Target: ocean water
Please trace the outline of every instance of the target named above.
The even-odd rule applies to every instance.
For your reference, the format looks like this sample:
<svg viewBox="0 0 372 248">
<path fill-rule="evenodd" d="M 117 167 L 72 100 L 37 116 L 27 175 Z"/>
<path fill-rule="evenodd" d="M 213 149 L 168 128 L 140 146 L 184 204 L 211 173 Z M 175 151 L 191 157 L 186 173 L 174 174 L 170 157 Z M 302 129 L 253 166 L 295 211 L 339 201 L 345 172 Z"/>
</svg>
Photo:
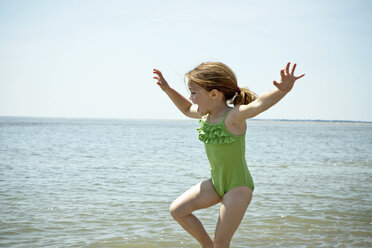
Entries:
<svg viewBox="0 0 372 248">
<path fill-rule="evenodd" d="M 140 248 L 161 247 L 199 247 L 198 243 L 173 220 L 169 213 L 169 205 L 179 195 L 194 184 L 209 178 L 209 167 L 203 145 L 197 138 L 198 121 L 185 121 L 112 120 L 74 119 L 9 118 L 1 117 L 0 125 L 0 247 L 136 247 Z M 244 218 L 231 243 L 232 247 L 372 247 L 372 124 L 345 123 L 248 121 L 246 154 L 248 165 L 255 182 L 254 196 Z M 217 222 L 219 205 L 195 212 L 212 236 Z"/>
</svg>

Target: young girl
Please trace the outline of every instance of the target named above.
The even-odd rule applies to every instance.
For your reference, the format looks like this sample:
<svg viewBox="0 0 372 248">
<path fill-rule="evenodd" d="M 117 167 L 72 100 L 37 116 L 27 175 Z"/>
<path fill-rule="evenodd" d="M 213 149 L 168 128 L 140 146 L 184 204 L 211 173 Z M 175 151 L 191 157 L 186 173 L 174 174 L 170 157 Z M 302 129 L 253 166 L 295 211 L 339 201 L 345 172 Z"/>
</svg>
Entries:
<svg viewBox="0 0 372 248">
<path fill-rule="evenodd" d="M 211 170 L 211 178 L 195 185 L 178 197 L 170 206 L 170 211 L 175 220 L 187 231 L 204 247 L 229 247 L 232 238 L 242 219 L 251 200 L 254 187 L 253 181 L 247 166 L 245 158 L 245 147 L 246 119 L 251 118 L 266 110 L 275 104 L 291 90 L 296 80 L 305 75 L 294 76 L 295 63 L 290 73 L 290 62 L 280 73 L 282 79 L 278 82 L 274 81 L 275 89 L 258 97 L 251 91 L 245 88 L 239 88 L 234 72 L 225 64 L 217 62 L 207 62 L 201 64 L 186 74 L 191 95 L 190 99 L 192 103 L 170 87 L 159 70 L 155 69 L 152 73 L 156 74 L 157 83 L 183 114 L 191 118 L 200 118 L 199 139 L 204 143 Z M 221 202 L 219 218 L 215 231 L 214 241 L 210 237 L 197 217 L 191 213 L 196 210 L 209 207 Z M 234 107 L 227 105 L 228 100 Z"/>
</svg>

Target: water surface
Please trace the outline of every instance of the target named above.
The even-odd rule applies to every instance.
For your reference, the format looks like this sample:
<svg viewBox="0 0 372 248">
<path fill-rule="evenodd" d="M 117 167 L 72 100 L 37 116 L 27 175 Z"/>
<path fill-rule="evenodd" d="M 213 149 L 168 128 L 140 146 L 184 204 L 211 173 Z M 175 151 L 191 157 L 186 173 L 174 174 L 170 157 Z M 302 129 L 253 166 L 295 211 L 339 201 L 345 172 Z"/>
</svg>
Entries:
<svg viewBox="0 0 372 248">
<path fill-rule="evenodd" d="M 0 247 L 199 247 L 197 243 L 173 220 L 168 211 L 170 203 L 184 191 L 196 183 L 209 178 L 209 167 L 203 145 L 197 138 L 198 121 L 98 120 L 74 119 L 6 118 L 2 117 L 0 123 Z M 255 182 L 254 197 L 239 228 L 234 237 L 230 247 L 372 247 L 372 124 L 351 123 L 291 122 L 274 122 L 248 121 L 246 159 Z M 197 211 L 208 232 L 213 235 L 218 216 L 219 204 L 209 209 Z"/>
</svg>

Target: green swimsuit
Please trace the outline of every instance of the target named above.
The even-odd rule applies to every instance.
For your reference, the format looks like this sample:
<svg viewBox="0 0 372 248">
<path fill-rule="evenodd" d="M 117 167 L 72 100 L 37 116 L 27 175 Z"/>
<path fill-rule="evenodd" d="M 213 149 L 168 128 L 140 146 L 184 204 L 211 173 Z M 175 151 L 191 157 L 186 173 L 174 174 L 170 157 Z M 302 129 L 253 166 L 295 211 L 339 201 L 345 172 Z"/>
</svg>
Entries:
<svg viewBox="0 0 372 248">
<path fill-rule="evenodd" d="M 241 135 L 235 135 L 228 131 L 225 125 L 225 119 L 228 112 L 227 112 L 220 123 L 213 124 L 206 122 L 206 115 L 200 121 L 200 128 L 197 129 L 199 133 L 199 139 L 204 142 L 207 156 L 210 163 L 211 175 L 213 185 L 220 197 L 223 197 L 225 193 L 234 188 L 241 186 L 248 186 L 253 192 L 254 188 L 253 180 L 248 169 L 245 157 L 245 134 Z"/>
</svg>

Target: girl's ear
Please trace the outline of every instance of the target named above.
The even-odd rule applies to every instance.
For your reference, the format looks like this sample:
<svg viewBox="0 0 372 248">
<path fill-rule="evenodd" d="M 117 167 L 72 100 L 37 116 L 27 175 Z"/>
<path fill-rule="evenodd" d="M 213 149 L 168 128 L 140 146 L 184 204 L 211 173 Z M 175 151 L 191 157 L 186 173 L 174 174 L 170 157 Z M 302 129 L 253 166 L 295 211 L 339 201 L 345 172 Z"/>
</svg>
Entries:
<svg viewBox="0 0 372 248">
<path fill-rule="evenodd" d="M 214 100 L 215 99 L 220 95 L 220 93 L 217 89 L 213 89 L 211 92 L 211 96 Z"/>
</svg>

